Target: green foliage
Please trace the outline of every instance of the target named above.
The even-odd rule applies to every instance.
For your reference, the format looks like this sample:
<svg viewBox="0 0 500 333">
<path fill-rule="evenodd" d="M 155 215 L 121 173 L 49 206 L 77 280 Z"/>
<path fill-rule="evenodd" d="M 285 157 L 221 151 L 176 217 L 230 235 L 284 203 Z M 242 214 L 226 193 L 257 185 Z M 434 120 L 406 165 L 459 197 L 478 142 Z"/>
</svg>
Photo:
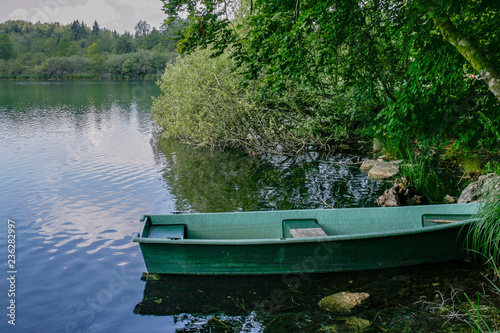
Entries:
<svg viewBox="0 0 500 333">
<path fill-rule="evenodd" d="M 233 71 L 234 61 L 225 54 L 211 59 L 209 50 L 200 50 L 179 59 L 173 64 L 169 64 L 159 84 L 163 93 L 161 97 L 155 100 L 152 110 L 152 118 L 164 130 L 163 135 L 168 138 L 176 137 L 193 144 L 214 147 L 236 146 L 245 148 L 257 153 L 272 151 L 277 152 L 298 152 L 311 145 L 326 145 L 333 135 L 344 137 L 347 130 L 339 124 L 347 123 L 353 112 L 348 106 L 350 100 L 339 97 L 335 100 L 318 100 L 317 91 L 308 91 L 307 87 L 295 86 L 289 88 L 288 95 L 261 94 L 255 82 L 251 82 L 243 88 L 239 71 Z M 322 109 L 322 103 L 336 104 L 340 111 L 336 119 L 333 114 L 325 115 L 318 114 L 314 108 Z M 329 126 L 336 122 L 335 133 Z"/>
<path fill-rule="evenodd" d="M 143 37 L 147 36 L 150 32 L 151 30 L 151 26 L 145 21 L 141 20 L 136 24 L 135 29 L 135 37 Z"/>
<path fill-rule="evenodd" d="M 97 36 L 99 35 L 100 27 L 97 21 L 95 21 L 92 28 L 92 33 L 95 35 L 93 36 Z"/>
<path fill-rule="evenodd" d="M 495 173 L 500 175 L 500 161 L 496 161 L 492 160 L 487 162 L 484 168 L 484 171 L 486 174 L 491 173 Z"/>
<path fill-rule="evenodd" d="M 134 49 L 132 41 L 132 36 L 126 33 L 118 38 L 119 39 L 116 39 L 113 47 L 115 53 L 120 54 L 131 53 Z"/>
<path fill-rule="evenodd" d="M 231 71 L 232 61 L 226 56 L 215 58 L 209 58 L 209 52 L 205 50 L 178 59 L 175 64 L 168 64 L 159 86 L 164 95 L 154 101 L 152 112 L 152 117 L 158 125 L 164 128 L 164 137 L 179 137 L 188 141 L 204 145 L 216 146 L 226 141 L 235 140 L 251 135 L 250 125 L 246 120 L 250 111 L 254 108 L 255 103 L 252 96 L 248 92 L 238 88 L 239 80 L 237 73 Z M 234 133 L 238 134 L 234 137 Z"/>
<path fill-rule="evenodd" d="M 121 35 L 100 27 L 96 21 L 91 30 L 83 22 L 75 21 L 69 25 L 62 25 L 58 23 L 34 23 L 19 20 L 0 23 L 0 57 L 4 59 L 0 65 L 0 78 L 112 78 L 119 78 L 158 77 L 165 67 L 166 63 L 174 58 L 177 53 L 172 48 L 172 42 L 169 38 L 179 33 L 180 26 L 159 30 L 154 29 L 149 33 L 148 29 L 142 31 L 142 35 L 135 38 L 128 34 Z M 137 65 L 129 63 L 122 74 L 123 63 L 133 56 Z M 81 60 L 82 56 L 90 59 Z M 147 48 L 143 46 L 147 40 Z"/>
<path fill-rule="evenodd" d="M 404 164 L 400 165 L 401 173 L 404 176 L 408 178 L 409 183 L 416 191 L 418 193 L 422 195 L 431 203 L 441 203 L 443 196 L 441 192 L 442 184 L 434 167 L 435 163 L 433 163 L 432 155 L 425 155 L 429 153 L 429 147 L 427 146 L 421 147 L 420 151 L 417 152 L 407 147 L 404 153 Z"/>
<path fill-rule="evenodd" d="M 500 262 L 500 182 L 498 181 L 491 184 L 489 191 L 484 200 L 483 205 L 476 216 L 478 219 L 473 226 L 468 235 L 469 242 L 471 249 L 474 253 L 479 254 L 484 258 L 493 258 L 491 259 L 497 266 Z"/>
<path fill-rule="evenodd" d="M 89 30 L 85 25 L 83 21 L 81 23 L 77 20 L 72 23 L 69 31 L 71 40 L 76 41 L 78 41 L 88 36 Z"/>
<path fill-rule="evenodd" d="M 409 139 L 430 140 L 454 139 L 461 147 L 479 146 L 491 149 L 500 143 L 498 128 L 500 109 L 498 101 L 482 80 L 476 80 L 478 74 L 453 45 L 446 41 L 433 18 L 444 18 L 459 28 L 498 68 L 500 56 L 499 42 L 500 6 L 485 0 L 436 1 L 418 0 L 405 2 L 396 0 L 360 3 L 346 0 L 314 1 L 277 0 L 273 1 L 203 1 L 203 7 L 195 0 L 164 1 L 169 24 L 175 23 L 181 13 L 188 10 L 190 21 L 178 50 L 190 53 L 198 47 L 213 47 L 215 57 L 229 48 L 236 65 L 245 75 L 246 80 L 254 80 L 260 84 L 264 94 L 285 97 L 291 87 L 303 87 L 324 99 L 332 99 L 331 92 L 338 96 L 349 96 L 352 113 L 359 116 L 358 128 L 365 133 L 369 128 L 375 136 L 405 137 Z M 322 114 L 329 118 L 339 114 L 335 108 L 318 109 L 314 102 L 316 115 Z M 301 99 L 298 105 L 308 108 Z M 334 121 L 331 130 L 339 127 Z"/>
<path fill-rule="evenodd" d="M 16 57 L 16 54 L 14 49 L 14 45 L 10 37 L 6 34 L 2 34 L 1 36 L 0 34 L 0 59 L 7 60 L 12 59 Z"/>
<path fill-rule="evenodd" d="M 43 62 L 40 66 L 35 69 L 38 75 L 44 78 L 64 78 L 76 74 L 82 74 L 86 73 L 91 62 L 91 60 L 87 58 L 79 56 L 73 56 L 68 58 L 66 57 L 55 57 L 49 58 Z"/>
<path fill-rule="evenodd" d="M 93 42 L 91 46 L 87 49 L 87 56 L 90 57 L 94 57 L 98 55 L 100 53 L 99 46 L 96 42 Z"/>
</svg>

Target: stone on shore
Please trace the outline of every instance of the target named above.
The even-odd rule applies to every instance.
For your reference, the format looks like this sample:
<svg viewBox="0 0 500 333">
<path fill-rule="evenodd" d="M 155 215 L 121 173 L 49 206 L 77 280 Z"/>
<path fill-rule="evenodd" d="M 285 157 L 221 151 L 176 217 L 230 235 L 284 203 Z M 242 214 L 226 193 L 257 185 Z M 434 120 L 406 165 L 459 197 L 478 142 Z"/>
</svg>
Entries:
<svg viewBox="0 0 500 333">
<path fill-rule="evenodd" d="M 376 201 L 381 207 L 394 207 L 399 206 L 401 205 L 397 189 L 393 186 L 392 188 L 385 190 L 384 194 L 379 197 Z"/>
<path fill-rule="evenodd" d="M 374 138 L 373 140 L 373 144 L 372 149 L 374 153 L 376 153 L 382 151 L 383 147 L 381 143 L 378 139 Z"/>
<path fill-rule="evenodd" d="M 482 196 L 486 194 L 490 191 L 494 191 L 500 194 L 500 176 L 494 173 L 490 173 L 479 177 L 478 180 L 468 185 L 462 192 L 458 200 L 458 204 L 462 203 L 481 202 Z"/>
<path fill-rule="evenodd" d="M 367 293 L 356 293 L 344 292 L 341 292 L 325 297 L 319 301 L 318 305 L 322 308 L 330 312 L 341 314 L 349 314 L 358 306 L 365 304 L 370 295 Z"/>
<path fill-rule="evenodd" d="M 366 160 L 361 164 L 360 169 L 362 172 L 366 172 L 370 171 L 370 170 L 377 162 L 374 160 Z"/>
<path fill-rule="evenodd" d="M 384 192 L 376 201 L 380 206 L 385 207 L 391 207 L 413 205 L 421 205 L 426 203 L 425 198 L 421 196 L 416 194 L 413 188 L 409 183 L 407 177 L 401 177 L 394 180 L 394 186 Z"/>
<path fill-rule="evenodd" d="M 393 177 L 394 176 L 399 172 L 399 166 L 393 163 L 387 162 L 376 162 L 373 167 L 369 170 L 368 177 L 375 180 L 381 180 Z"/>
<path fill-rule="evenodd" d="M 457 202 L 457 198 L 449 195 L 448 194 L 444 197 L 443 202 L 445 204 L 455 204 Z"/>
</svg>

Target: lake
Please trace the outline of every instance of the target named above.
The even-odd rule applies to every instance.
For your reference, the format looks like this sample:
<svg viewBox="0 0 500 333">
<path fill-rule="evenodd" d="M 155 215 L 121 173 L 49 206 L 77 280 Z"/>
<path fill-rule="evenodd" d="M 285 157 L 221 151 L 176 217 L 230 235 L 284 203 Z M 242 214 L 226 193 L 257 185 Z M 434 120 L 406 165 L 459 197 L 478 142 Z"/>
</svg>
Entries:
<svg viewBox="0 0 500 333">
<path fill-rule="evenodd" d="M 321 297 L 347 286 L 363 289 L 367 282 L 374 283 L 380 289 L 395 275 L 424 274 L 418 270 L 389 271 L 300 277 L 301 288 L 290 289 L 280 278 L 221 278 L 163 277 L 159 280 L 141 280 L 145 267 L 138 244 L 131 243 L 131 235 L 141 229 L 140 214 L 161 214 L 173 212 L 198 212 L 372 206 L 388 184 L 370 180 L 359 169 L 359 158 L 354 154 L 333 154 L 325 156 L 312 151 L 298 157 L 266 156 L 259 158 L 240 152 L 215 152 L 187 147 L 180 143 L 159 138 L 149 116 L 153 96 L 158 96 L 159 90 L 153 81 L 0 81 L 0 219 L 3 225 L 0 239 L 2 279 L 0 285 L 2 316 L 0 332 L 137 332 L 145 329 L 149 332 L 225 331 L 231 325 L 247 332 L 261 332 L 270 317 L 251 313 L 264 303 L 273 307 L 267 314 L 285 313 L 304 325 L 299 331 L 307 331 L 315 310 L 311 310 Z M 427 274 L 434 276 L 436 270 L 448 269 L 442 279 L 469 271 L 477 281 L 479 270 L 454 264 L 427 267 Z M 272 295 L 276 289 L 292 295 L 291 301 L 275 302 Z M 13 301 L 15 320 L 9 324 L 9 307 Z M 7 259 L 9 245 L 15 245 L 10 263 Z M 209 314 L 222 312 L 227 315 L 213 319 Z M 15 237 L 8 238 L 9 224 Z M 422 275 L 420 282 L 429 279 L 429 275 Z M 323 314 L 317 320 L 329 320 Z"/>
</svg>

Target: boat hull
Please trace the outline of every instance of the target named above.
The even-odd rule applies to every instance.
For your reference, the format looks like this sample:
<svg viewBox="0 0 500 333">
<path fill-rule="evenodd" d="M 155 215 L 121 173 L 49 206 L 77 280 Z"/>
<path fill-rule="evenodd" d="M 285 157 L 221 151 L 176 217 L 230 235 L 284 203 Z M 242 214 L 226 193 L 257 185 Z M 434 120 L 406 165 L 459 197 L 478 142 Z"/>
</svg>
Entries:
<svg viewBox="0 0 500 333">
<path fill-rule="evenodd" d="M 197 239 L 163 240 L 134 236 L 134 241 L 139 242 L 148 273 L 210 275 L 263 274 L 280 274 L 352 271 L 414 265 L 462 258 L 466 255 L 465 242 L 466 236 L 473 220 L 467 220 L 441 225 L 400 230 L 305 238 L 239 239 L 227 239 L 201 240 Z M 432 213 L 439 212 L 433 208 Z"/>
</svg>

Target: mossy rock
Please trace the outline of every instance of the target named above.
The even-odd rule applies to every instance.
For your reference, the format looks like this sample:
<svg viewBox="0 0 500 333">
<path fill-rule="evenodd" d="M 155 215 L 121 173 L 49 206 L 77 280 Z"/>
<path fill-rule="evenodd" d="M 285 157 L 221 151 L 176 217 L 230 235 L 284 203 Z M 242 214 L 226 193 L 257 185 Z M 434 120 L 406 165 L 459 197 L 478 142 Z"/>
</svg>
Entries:
<svg viewBox="0 0 500 333">
<path fill-rule="evenodd" d="M 325 297 L 319 301 L 318 305 L 327 311 L 340 314 L 347 314 L 351 313 L 354 309 L 362 305 L 365 305 L 370 295 L 367 293 L 356 293 L 344 292 L 340 292 L 335 294 Z"/>
</svg>

